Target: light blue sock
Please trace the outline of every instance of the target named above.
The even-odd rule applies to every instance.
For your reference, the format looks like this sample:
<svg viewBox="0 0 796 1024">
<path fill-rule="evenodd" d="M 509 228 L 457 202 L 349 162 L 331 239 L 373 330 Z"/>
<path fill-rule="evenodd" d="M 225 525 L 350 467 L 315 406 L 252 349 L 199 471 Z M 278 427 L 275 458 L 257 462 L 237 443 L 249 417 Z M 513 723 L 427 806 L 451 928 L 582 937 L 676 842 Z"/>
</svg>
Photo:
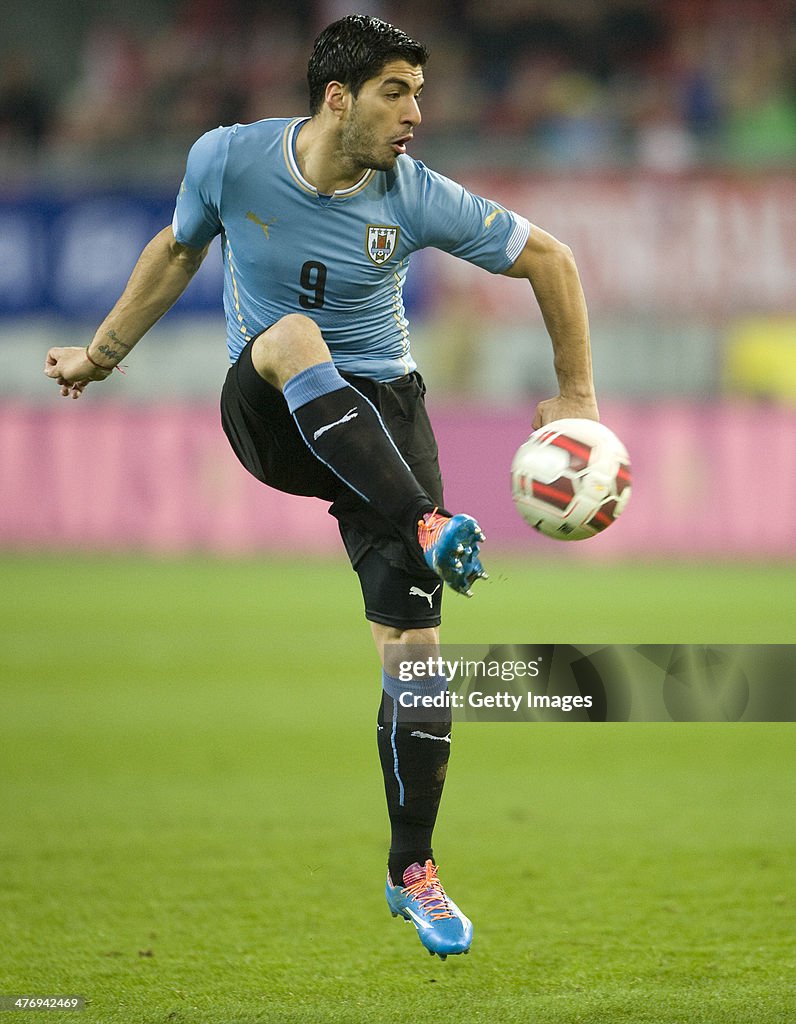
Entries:
<svg viewBox="0 0 796 1024">
<path fill-rule="evenodd" d="M 283 388 L 283 393 L 291 414 L 314 399 L 349 386 L 341 376 L 332 362 L 323 362 L 310 367 L 300 372 L 287 381 Z"/>
</svg>

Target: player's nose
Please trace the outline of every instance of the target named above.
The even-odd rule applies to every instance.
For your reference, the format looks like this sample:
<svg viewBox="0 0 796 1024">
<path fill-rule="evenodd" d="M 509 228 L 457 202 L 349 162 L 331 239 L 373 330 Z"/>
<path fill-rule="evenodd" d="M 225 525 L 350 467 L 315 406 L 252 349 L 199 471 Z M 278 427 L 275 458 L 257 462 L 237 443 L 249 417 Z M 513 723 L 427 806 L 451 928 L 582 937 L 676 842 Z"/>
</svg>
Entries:
<svg viewBox="0 0 796 1024">
<path fill-rule="evenodd" d="M 422 117 L 418 103 L 415 98 L 410 96 L 406 107 L 403 112 L 402 123 L 415 127 L 421 123 Z"/>
</svg>

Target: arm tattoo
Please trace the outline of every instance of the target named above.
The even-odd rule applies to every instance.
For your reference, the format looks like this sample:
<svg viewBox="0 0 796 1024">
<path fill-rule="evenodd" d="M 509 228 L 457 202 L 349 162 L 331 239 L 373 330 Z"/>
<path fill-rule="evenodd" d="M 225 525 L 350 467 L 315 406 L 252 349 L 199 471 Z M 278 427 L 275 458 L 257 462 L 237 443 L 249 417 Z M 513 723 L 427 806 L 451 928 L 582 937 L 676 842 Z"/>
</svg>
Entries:
<svg viewBox="0 0 796 1024">
<path fill-rule="evenodd" d="M 131 347 L 122 341 L 118 336 L 114 329 L 111 329 L 106 332 L 107 335 L 116 345 L 121 346 L 124 350 L 129 351 Z"/>
</svg>

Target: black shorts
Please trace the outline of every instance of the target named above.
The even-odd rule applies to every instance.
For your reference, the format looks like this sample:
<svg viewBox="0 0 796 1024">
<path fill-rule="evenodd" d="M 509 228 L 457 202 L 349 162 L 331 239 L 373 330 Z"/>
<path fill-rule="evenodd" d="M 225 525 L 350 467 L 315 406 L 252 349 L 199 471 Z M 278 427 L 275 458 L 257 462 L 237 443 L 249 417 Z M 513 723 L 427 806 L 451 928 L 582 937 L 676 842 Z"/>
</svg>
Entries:
<svg viewBox="0 0 796 1024">
<path fill-rule="evenodd" d="M 221 422 L 232 447 L 243 466 L 260 481 L 283 492 L 314 497 L 330 502 L 329 513 L 336 518 L 351 563 L 359 575 L 368 620 L 402 628 L 420 628 L 439 624 L 442 589 L 439 578 L 411 554 L 391 523 L 363 501 L 310 452 L 300 435 L 282 393 L 259 376 L 252 363 L 250 341 L 227 374 L 221 397 Z M 425 385 L 417 372 L 386 383 L 344 373 L 343 378 L 368 398 L 378 410 L 394 442 L 423 488 L 435 504 L 443 507 L 443 489 L 436 442 L 424 403 Z"/>
</svg>

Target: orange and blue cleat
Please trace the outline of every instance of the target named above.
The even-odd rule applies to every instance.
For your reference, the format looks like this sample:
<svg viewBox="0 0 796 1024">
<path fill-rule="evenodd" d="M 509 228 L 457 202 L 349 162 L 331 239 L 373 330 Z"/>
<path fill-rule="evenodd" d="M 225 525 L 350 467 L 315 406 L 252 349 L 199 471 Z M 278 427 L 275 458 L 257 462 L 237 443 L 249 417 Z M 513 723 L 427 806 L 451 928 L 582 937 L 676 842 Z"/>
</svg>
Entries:
<svg viewBox="0 0 796 1024">
<path fill-rule="evenodd" d="M 387 875 L 386 896 L 388 905 L 393 917 L 401 916 L 415 925 L 421 942 L 431 955 L 437 955 L 444 961 L 448 955 L 468 953 L 472 941 L 473 927 L 470 921 L 447 895 L 438 877 L 437 869 L 431 860 L 427 860 L 424 867 L 415 862 L 404 871 L 403 885 L 393 885 L 391 878 Z"/>
<path fill-rule="evenodd" d="M 485 536 L 475 519 L 465 514 L 448 515 L 435 511 L 427 513 L 418 521 L 418 541 L 423 551 L 426 563 L 440 578 L 454 590 L 468 597 L 472 596 L 471 584 L 480 578 L 489 579 L 479 559 L 479 543 L 485 540 Z"/>
</svg>

